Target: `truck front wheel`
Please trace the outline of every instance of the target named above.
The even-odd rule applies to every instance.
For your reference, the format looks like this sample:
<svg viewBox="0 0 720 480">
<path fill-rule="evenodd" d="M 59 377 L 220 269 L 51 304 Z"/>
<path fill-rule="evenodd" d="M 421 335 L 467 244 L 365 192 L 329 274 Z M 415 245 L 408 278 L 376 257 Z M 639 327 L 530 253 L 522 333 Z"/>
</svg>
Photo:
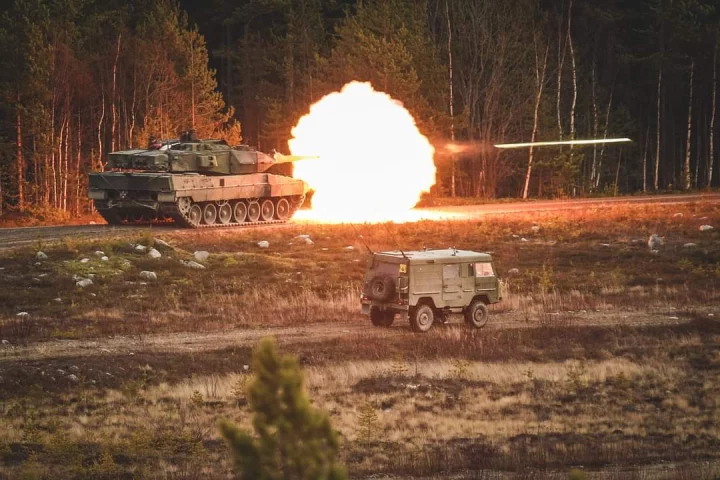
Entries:
<svg viewBox="0 0 720 480">
<path fill-rule="evenodd" d="M 390 327 L 394 320 L 395 313 L 390 310 L 381 310 L 380 308 L 373 306 L 370 311 L 370 316 L 371 322 L 374 326 L 379 327 Z"/>
<path fill-rule="evenodd" d="M 433 309 L 429 306 L 425 304 L 420 304 L 411 312 L 410 319 L 410 325 L 413 331 L 421 333 L 427 332 L 432 327 L 434 320 L 434 316 Z"/>
<path fill-rule="evenodd" d="M 482 300 L 476 299 L 471 304 L 464 312 L 465 320 L 467 324 L 476 328 L 481 328 L 485 326 L 488 320 L 488 308 Z"/>
</svg>

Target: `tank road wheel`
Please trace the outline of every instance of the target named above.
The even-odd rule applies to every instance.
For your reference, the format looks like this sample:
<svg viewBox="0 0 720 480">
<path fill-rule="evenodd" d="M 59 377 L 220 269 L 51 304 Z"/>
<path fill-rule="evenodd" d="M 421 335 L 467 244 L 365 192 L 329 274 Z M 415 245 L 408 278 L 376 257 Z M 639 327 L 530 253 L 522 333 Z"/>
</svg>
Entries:
<svg viewBox="0 0 720 480">
<path fill-rule="evenodd" d="M 146 220 L 144 213 L 135 211 L 136 212 L 132 212 L 129 216 L 129 222 L 137 224 L 141 223 Z"/>
<path fill-rule="evenodd" d="M 235 202 L 233 210 L 233 217 L 234 221 L 238 223 L 242 223 L 246 221 L 248 213 L 248 209 L 247 204 L 242 200 L 238 200 L 240 201 Z"/>
<path fill-rule="evenodd" d="M 203 223 L 208 224 L 206 225 L 211 225 L 215 224 L 217 217 L 217 207 L 212 203 L 207 203 L 203 208 L 203 213 L 202 217 L 203 219 Z"/>
<path fill-rule="evenodd" d="M 192 204 L 189 208 L 187 216 L 188 222 L 194 226 L 196 226 L 200 224 L 203 217 L 203 212 L 201 207 L 197 204 Z"/>
<path fill-rule="evenodd" d="M 434 320 L 434 316 L 432 308 L 425 304 L 420 304 L 411 312 L 410 319 L 410 325 L 413 331 L 423 333 L 428 331 L 432 327 Z"/>
<path fill-rule="evenodd" d="M 227 224 L 231 222 L 233 214 L 233 210 L 231 206 L 228 202 L 224 202 L 218 206 L 218 217 L 219 223 L 223 224 Z"/>
<path fill-rule="evenodd" d="M 275 207 L 271 199 L 264 199 L 261 204 L 261 217 L 263 221 L 268 221 L 272 220 L 275 212 Z"/>
<path fill-rule="evenodd" d="M 370 311 L 370 319 L 373 326 L 380 327 L 390 327 L 394 320 L 395 312 L 387 310 L 384 311 L 377 307 L 373 306 Z"/>
<path fill-rule="evenodd" d="M 281 197 L 277 202 L 275 209 L 275 215 L 277 219 L 282 220 L 287 220 L 290 215 L 290 205 L 287 199 Z"/>
<path fill-rule="evenodd" d="M 256 222 L 260 219 L 261 211 L 260 205 L 258 201 L 254 200 L 249 202 L 248 207 L 247 216 L 249 222 Z"/>
<path fill-rule="evenodd" d="M 481 328 L 485 326 L 488 320 L 489 315 L 487 306 L 481 301 L 483 300 L 475 299 L 466 309 L 464 313 L 466 323 L 471 326 L 477 328 Z"/>
</svg>

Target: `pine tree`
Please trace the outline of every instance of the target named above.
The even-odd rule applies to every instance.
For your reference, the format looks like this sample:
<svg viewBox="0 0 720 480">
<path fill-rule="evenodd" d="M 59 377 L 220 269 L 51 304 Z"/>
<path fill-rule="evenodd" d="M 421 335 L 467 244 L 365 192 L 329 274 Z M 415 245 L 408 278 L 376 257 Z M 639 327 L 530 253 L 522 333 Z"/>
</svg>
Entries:
<svg viewBox="0 0 720 480">
<path fill-rule="evenodd" d="M 278 356 L 273 339 L 263 339 L 254 353 L 252 365 L 255 375 L 249 394 L 251 407 L 254 413 L 253 421 L 256 437 L 228 423 L 221 424 L 221 431 L 229 445 L 238 477 L 243 479 L 264 480 L 296 479 L 301 480 L 321 479 L 334 480 L 347 478 L 344 468 L 335 461 L 339 449 L 337 434 L 331 427 L 327 414 L 311 406 L 304 384 L 304 378 L 296 359 L 290 356 Z"/>
</svg>

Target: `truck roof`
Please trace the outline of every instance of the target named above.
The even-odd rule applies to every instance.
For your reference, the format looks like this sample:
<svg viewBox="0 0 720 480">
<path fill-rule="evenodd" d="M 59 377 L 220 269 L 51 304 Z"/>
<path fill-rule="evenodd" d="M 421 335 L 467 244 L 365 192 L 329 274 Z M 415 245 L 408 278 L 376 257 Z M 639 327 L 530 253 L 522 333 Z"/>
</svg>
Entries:
<svg viewBox="0 0 720 480">
<path fill-rule="evenodd" d="M 375 256 L 384 257 L 383 260 L 388 260 L 394 263 L 394 261 L 400 262 L 407 258 L 410 264 L 447 263 L 447 264 L 469 262 L 489 262 L 493 260 L 490 254 L 464 250 L 448 249 L 439 249 L 437 250 L 409 251 L 399 252 L 401 251 L 395 251 L 378 252 Z"/>
</svg>

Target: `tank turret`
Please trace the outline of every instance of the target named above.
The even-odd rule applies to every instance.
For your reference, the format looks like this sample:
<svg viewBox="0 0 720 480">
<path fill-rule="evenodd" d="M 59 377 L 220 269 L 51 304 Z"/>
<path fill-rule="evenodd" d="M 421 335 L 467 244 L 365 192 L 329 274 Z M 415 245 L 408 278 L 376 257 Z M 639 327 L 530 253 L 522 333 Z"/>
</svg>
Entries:
<svg viewBox="0 0 720 480">
<path fill-rule="evenodd" d="M 173 221 L 177 224 L 191 228 L 281 222 L 287 221 L 301 205 L 308 188 L 303 181 L 270 169 L 274 166 L 317 157 L 288 156 L 277 153 L 270 155 L 245 145 L 231 147 L 223 140 L 197 140 L 192 133 L 185 132 L 179 140 L 152 141 L 148 149 L 136 149 L 110 153 L 108 157 L 108 171 L 89 174 L 89 197 L 94 200 L 98 212 L 111 224 L 153 223 Z"/>
<path fill-rule="evenodd" d="M 271 156 L 246 145 L 230 147 L 222 140 L 180 141 L 168 142 L 158 149 L 146 150 L 131 150 L 109 153 L 108 168 L 115 169 L 160 172 L 187 173 L 193 172 L 209 175 L 231 175 L 257 173 L 265 172 L 277 164 L 286 163 L 317 157 L 295 156 L 288 156 L 277 153 Z"/>
</svg>

